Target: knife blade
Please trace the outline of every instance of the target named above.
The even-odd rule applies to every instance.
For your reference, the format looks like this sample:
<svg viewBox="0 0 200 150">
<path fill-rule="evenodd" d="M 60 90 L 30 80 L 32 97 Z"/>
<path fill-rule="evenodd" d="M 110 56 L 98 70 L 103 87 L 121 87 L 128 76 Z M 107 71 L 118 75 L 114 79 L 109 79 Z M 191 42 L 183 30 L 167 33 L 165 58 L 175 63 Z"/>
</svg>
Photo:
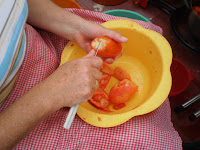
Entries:
<svg viewBox="0 0 200 150">
<path fill-rule="evenodd" d="M 100 47 L 102 41 L 101 40 L 98 46 L 94 56 L 97 56 L 98 51 Z"/>
</svg>

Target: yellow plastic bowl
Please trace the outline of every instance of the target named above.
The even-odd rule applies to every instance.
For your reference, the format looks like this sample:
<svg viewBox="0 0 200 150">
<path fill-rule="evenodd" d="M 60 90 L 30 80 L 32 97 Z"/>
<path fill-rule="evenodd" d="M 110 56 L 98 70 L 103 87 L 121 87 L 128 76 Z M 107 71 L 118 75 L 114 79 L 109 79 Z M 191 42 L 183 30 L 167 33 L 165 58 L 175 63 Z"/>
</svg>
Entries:
<svg viewBox="0 0 200 150">
<path fill-rule="evenodd" d="M 114 20 L 103 23 L 102 25 L 107 28 L 114 30 L 120 33 L 124 36 L 128 38 L 128 42 L 122 44 L 124 50 L 123 55 L 112 64 L 113 67 L 118 66 L 122 67 L 128 71 L 130 75 L 132 80 L 138 85 L 138 92 L 127 102 L 125 107 L 118 110 L 114 110 L 111 105 L 108 112 L 97 109 L 88 102 L 80 104 L 77 113 L 81 119 L 90 124 L 94 126 L 101 127 L 111 127 L 119 125 L 125 122 L 131 118 L 135 116 L 142 115 L 150 112 L 154 110 L 160 106 L 165 100 L 167 98 L 170 91 L 172 82 L 171 79 L 170 67 L 172 60 L 172 51 L 170 45 L 164 37 L 158 33 L 144 28 L 138 24 L 134 22 L 126 20 Z M 82 57 L 87 53 L 82 49 L 75 43 L 70 41 L 65 48 L 62 55 L 61 60 L 61 65 L 66 62 Z M 107 93 L 113 85 L 119 81 L 112 77 L 111 80 L 106 88 Z"/>
</svg>

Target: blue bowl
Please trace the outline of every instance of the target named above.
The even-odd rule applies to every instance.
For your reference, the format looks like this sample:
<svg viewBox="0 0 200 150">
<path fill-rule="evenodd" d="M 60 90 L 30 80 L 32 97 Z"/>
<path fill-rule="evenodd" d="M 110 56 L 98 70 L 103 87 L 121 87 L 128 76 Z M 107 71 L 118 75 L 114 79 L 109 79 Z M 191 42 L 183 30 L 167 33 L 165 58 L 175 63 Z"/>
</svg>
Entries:
<svg viewBox="0 0 200 150">
<path fill-rule="evenodd" d="M 115 16 L 126 17 L 131 19 L 135 19 L 140 20 L 147 22 L 152 23 L 151 21 L 142 15 L 133 11 L 121 9 L 115 9 L 111 10 L 105 11 L 103 13 Z"/>
</svg>

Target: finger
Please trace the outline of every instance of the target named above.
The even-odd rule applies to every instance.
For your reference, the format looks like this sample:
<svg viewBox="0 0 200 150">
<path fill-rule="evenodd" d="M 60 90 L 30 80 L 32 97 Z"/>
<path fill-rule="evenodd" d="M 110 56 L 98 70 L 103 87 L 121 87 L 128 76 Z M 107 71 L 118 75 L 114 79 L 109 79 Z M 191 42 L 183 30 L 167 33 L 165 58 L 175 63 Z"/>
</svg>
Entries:
<svg viewBox="0 0 200 150">
<path fill-rule="evenodd" d="M 88 42 L 85 46 L 85 50 L 86 52 L 90 52 L 91 50 L 90 42 L 89 44 Z"/>
<path fill-rule="evenodd" d="M 114 63 L 114 59 L 112 58 L 106 58 L 104 61 L 110 64 Z"/>
<path fill-rule="evenodd" d="M 90 81 L 89 83 L 88 83 L 92 91 L 93 90 L 97 90 L 95 89 L 99 88 L 99 84 L 98 80 L 96 80 L 91 74 Z"/>
<path fill-rule="evenodd" d="M 89 59 L 87 61 L 88 65 L 89 65 L 95 68 L 100 69 L 103 63 L 103 60 L 99 57 L 94 56 L 90 57 L 83 58 L 85 59 Z"/>
<path fill-rule="evenodd" d="M 95 50 L 90 50 L 92 51 L 88 51 L 90 52 L 82 58 L 87 58 L 95 55 Z"/>
<path fill-rule="evenodd" d="M 117 59 L 123 55 L 121 54 L 119 55 L 114 58 L 114 60 Z"/>
<path fill-rule="evenodd" d="M 111 30 L 108 29 L 107 36 L 116 41 L 120 43 L 125 43 L 129 40 L 127 38 L 123 36 L 119 33 L 115 31 Z"/>
<path fill-rule="evenodd" d="M 91 51 L 90 42 L 87 42 L 87 43 L 82 44 L 82 43 L 78 45 L 82 45 L 80 47 L 85 50 L 88 53 Z M 82 47 L 81 47 L 82 46 Z"/>
<path fill-rule="evenodd" d="M 99 83 L 96 79 L 94 86 L 93 85 L 93 90 L 95 90 L 99 88 Z"/>
<path fill-rule="evenodd" d="M 96 68 L 92 68 L 91 71 L 92 76 L 96 79 L 94 80 L 98 80 L 99 81 L 102 77 L 102 72 L 101 72 L 97 69 Z"/>
</svg>

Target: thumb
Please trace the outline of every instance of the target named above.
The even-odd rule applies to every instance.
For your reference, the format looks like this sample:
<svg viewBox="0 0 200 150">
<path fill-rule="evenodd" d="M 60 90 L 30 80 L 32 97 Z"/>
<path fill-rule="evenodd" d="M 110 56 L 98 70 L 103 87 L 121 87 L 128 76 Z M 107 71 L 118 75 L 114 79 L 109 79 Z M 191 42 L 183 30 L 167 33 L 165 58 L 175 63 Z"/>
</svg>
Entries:
<svg viewBox="0 0 200 150">
<path fill-rule="evenodd" d="M 112 39 L 113 39 L 118 42 L 121 43 L 125 43 L 129 40 L 127 38 L 123 36 L 119 33 L 115 31 L 111 30 L 110 29 L 108 33 L 107 31 L 107 36 L 111 38 Z"/>
<path fill-rule="evenodd" d="M 82 58 L 85 58 L 90 57 L 95 55 L 95 50 L 90 50 L 92 51 L 88 51 L 90 52 L 85 56 Z"/>
</svg>

